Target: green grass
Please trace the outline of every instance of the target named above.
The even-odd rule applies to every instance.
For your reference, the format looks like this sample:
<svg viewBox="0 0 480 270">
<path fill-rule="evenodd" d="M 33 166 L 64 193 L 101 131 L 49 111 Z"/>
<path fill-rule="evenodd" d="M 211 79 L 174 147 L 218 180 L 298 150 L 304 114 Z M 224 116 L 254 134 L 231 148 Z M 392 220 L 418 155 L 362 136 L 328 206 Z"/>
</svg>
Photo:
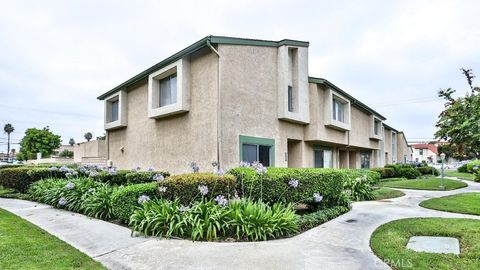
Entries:
<svg viewBox="0 0 480 270">
<path fill-rule="evenodd" d="M 480 220 L 466 219 L 430 218 L 410 218 L 390 222 L 381 226 L 375 230 L 370 240 L 371 247 L 375 254 L 394 269 L 425 270 L 423 269 L 468 270 L 480 269 Z M 450 254 L 439 254 L 413 251 L 406 248 L 408 241 L 413 236 L 443 236 L 459 238 L 461 254 L 458 256 Z"/>
<path fill-rule="evenodd" d="M 445 171 L 445 176 L 452 177 L 456 177 L 460 179 L 467 180 L 475 181 L 475 175 L 471 173 L 463 173 L 455 171 Z"/>
<path fill-rule="evenodd" d="M 83 253 L 64 242 L 25 220 L 7 211 L 0 209 L 0 269 L 49 269 L 105 269 L 101 264 L 95 261 Z"/>
<path fill-rule="evenodd" d="M 373 195 L 375 196 L 373 200 L 380 200 L 394 198 L 400 197 L 405 195 L 406 194 L 401 191 L 392 189 L 384 187 L 379 187 L 381 188 L 376 189 L 373 191 Z"/>
<path fill-rule="evenodd" d="M 437 198 L 426 200 L 420 203 L 420 206 L 427 208 L 432 209 L 449 212 L 468 214 L 476 215 L 480 215 L 480 193 L 473 192 L 471 193 L 463 193 Z"/>
<path fill-rule="evenodd" d="M 440 189 L 441 182 L 442 182 L 441 178 L 429 178 L 427 179 L 400 180 L 395 181 L 381 182 L 380 186 L 396 188 L 412 189 L 423 190 L 451 190 L 460 188 L 468 186 L 467 184 L 460 181 L 453 180 L 449 179 L 444 179 L 445 189 Z"/>
</svg>

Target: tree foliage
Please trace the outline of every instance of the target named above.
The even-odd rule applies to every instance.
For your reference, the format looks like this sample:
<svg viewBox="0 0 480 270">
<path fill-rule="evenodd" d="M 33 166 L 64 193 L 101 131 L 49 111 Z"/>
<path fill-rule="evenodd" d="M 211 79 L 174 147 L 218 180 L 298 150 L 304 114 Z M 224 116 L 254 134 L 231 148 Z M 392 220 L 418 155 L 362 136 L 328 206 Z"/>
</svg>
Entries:
<svg viewBox="0 0 480 270">
<path fill-rule="evenodd" d="M 452 156 L 463 157 L 475 156 L 480 158 L 480 87 L 473 87 L 473 80 L 475 77 L 470 69 L 462 69 L 462 72 L 466 77 L 471 90 L 464 95 L 454 99 L 453 95 L 456 91 L 450 88 L 439 91 L 439 96 L 446 100 L 444 112 L 442 111 L 436 124 L 437 130 L 434 137 L 448 141 L 455 152 Z"/>
<path fill-rule="evenodd" d="M 52 133 L 49 129 L 49 127 L 46 127 L 42 129 L 32 128 L 26 129 L 25 135 L 20 142 L 20 147 L 19 157 L 24 160 L 28 159 L 32 159 L 36 158 L 37 153 L 42 153 L 42 157 L 49 157 L 53 152 L 53 150 L 58 148 L 61 143 L 60 136 Z"/>
<path fill-rule="evenodd" d="M 75 144 L 75 140 L 72 138 L 70 138 L 69 143 L 70 146 L 73 146 Z"/>
<path fill-rule="evenodd" d="M 88 141 L 90 141 L 93 137 L 93 136 L 91 132 L 88 132 L 84 134 L 84 138 Z"/>
</svg>

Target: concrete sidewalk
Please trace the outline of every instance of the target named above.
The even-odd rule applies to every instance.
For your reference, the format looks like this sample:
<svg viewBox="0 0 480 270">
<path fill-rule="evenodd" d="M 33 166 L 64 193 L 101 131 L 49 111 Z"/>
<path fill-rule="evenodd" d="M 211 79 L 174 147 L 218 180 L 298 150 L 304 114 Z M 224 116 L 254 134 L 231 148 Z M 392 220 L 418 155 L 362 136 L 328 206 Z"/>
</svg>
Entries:
<svg viewBox="0 0 480 270">
<path fill-rule="evenodd" d="M 193 242 L 186 240 L 170 240 L 138 237 L 131 238 L 129 229 L 110 223 L 86 217 L 82 215 L 60 210 L 44 205 L 26 201 L 7 199 L 0 199 L 0 207 L 16 214 L 42 228 L 89 255 L 111 269 L 388 269 L 390 268 L 375 256 L 369 246 L 370 236 L 377 227 L 392 220 L 411 217 L 460 217 L 480 219 L 480 217 L 436 211 L 419 207 L 418 203 L 427 199 L 465 192 L 480 192 L 480 184 L 466 181 L 470 186 L 458 190 L 448 191 L 435 191 L 403 190 L 407 195 L 400 198 L 380 201 L 354 203 L 352 211 L 293 238 L 262 242 L 222 243 Z"/>
</svg>

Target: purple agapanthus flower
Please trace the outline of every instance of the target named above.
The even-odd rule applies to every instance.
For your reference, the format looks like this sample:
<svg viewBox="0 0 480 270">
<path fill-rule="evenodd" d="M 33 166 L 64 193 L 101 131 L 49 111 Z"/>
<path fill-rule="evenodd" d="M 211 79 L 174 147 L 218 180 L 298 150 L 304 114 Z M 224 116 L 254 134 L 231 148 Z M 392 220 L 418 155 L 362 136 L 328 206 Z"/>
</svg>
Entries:
<svg viewBox="0 0 480 270">
<path fill-rule="evenodd" d="M 138 203 L 141 204 L 145 202 L 150 200 L 150 197 L 147 195 L 141 195 L 138 199 Z"/>
<path fill-rule="evenodd" d="M 117 172 L 116 168 L 113 167 L 108 169 L 108 173 L 111 175 L 116 175 L 117 173 Z"/>
<path fill-rule="evenodd" d="M 67 200 L 63 197 L 61 197 L 58 202 L 58 205 L 63 206 L 65 206 L 67 204 Z"/>
<path fill-rule="evenodd" d="M 203 196 L 207 195 L 209 191 L 208 187 L 205 185 L 200 185 L 199 184 L 198 189 Z"/>
<path fill-rule="evenodd" d="M 56 167 L 50 167 L 49 166 L 48 171 L 58 171 L 58 168 Z"/>
<path fill-rule="evenodd" d="M 297 188 L 299 183 L 299 181 L 295 179 L 292 178 L 288 183 L 289 187 L 293 188 Z"/>
<path fill-rule="evenodd" d="M 322 201 L 323 200 L 323 196 L 322 196 L 318 193 L 314 193 L 313 196 L 314 201 L 318 203 Z"/>
<path fill-rule="evenodd" d="M 184 205 L 181 206 L 177 209 L 181 212 L 185 212 L 191 209 L 187 206 L 182 206 Z"/>
<path fill-rule="evenodd" d="M 199 171 L 199 167 L 197 163 L 198 162 L 192 161 L 190 164 L 190 166 L 191 168 L 194 173 L 198 173 Z"/>
<path fill-rule="evenodd" d="M 161 193 L 166 192 L 167 188 L 168 187 L 162 186 L 161 185 L 158 189 L 159 192 Z"/>
<path fill-rule="evenodd" d="M 241 167 L 250 167 L 251 165 L 249 162 L 245 161 L 241 161 L 239 165 Z"/>
<path fill-rule="evenodd" d="M 65 186 L 65 188 L 70 190 L 74 188 L 75 186 L 76 185 L 72 182 L 68 182 Z"/>
<path fill-rule="evenodd" d="M 215 168 L 214 171 L 214 173 L 218 175 L 219 176 L 224 176 L 225 172 L 223 169 L 219 169 Z"/>
<path fill-rule="evenodd" d="M 64 166 L 63 166 L 59 168 L 59 171 L 62 172 L 69 172 L 70 169 L 68 167 Z"/>
<path fill-rule="evenodd" d="M 156 175 L 155 173 L 152 177 L 153 180 L 159 182 L 163 181 L 164 180 L 164 176 L 162 174 L 158 173 Z"/>
<path fill-rule="evenodd" d="M 228 200 L 222 195 L 217 195 L 219 196 L 216 196 L 215 200 L 218 204 L 222 206 L 226 206 L 228 204 Z"/>
<path fill-rule="evenodd" d="M 95 171 L 90 171 L 88 175 L 91 177 L 94 177 L 98 175 L 99 174 Z"/>
<path fill-rule="evenodd" d="M 218 162 L 216 161 L 214 161 L 210 164 L 214 167 L 217 167 L 218 166 Z"/>
<path fill-rule="evenodd" d="M 153 167 L 149 167 L 148 166 L 147 171 L 151 172 L 155 170 Z"/>
</svg>

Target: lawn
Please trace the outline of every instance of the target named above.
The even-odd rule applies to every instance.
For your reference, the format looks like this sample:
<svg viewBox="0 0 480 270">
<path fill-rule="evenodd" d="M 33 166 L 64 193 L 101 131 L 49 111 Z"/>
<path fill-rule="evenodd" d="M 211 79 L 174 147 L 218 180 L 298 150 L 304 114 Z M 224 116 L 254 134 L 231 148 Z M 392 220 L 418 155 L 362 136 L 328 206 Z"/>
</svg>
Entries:
<svg viewBox="0 0 480 270">
<path fill-rule="evenodd" d="M 100 263 L 95 261 L 83 253 L 64 242 L 25 220 L 5 210 L 0 209 L 0 269 L 83 269 L 105 269 Z"/>
<path fill-rule="evenodd" d="M 480 269 L 480 220 L 466 219 L 426 218 L 412 218 L 408 219 L 397 220 L 383 225 L 376 229 L 370 240 L 371 247 L 375 254 L 394 269 L 414 269 L 418 270 L 429 269 L 456 269 L 460 270 L 475 269 Z M 439 254 L 413 251 L 406 248 L 409 238 L 413 236 L 446 236 L 458 238 L 460 242 L 460 247 L 461 253 L 459 256 L 448 254 Z"/>
<path fill-rule="evenodd" d="M 380 200 L 394 198 L 400 197 L 405 195 L 406 194 L 401 191 L 392 189 L 384 187 L 379 187 L 381 188 L 376 189 L 373 191 L 373 195 L 375 196 L 373 200 Z"/>
<path fill-rule="evenodd" d="M 422 190 L 444 190 L 439 187 L 442 181 L 441 178 L 436 178 L 430 177 L 432 178 L 424 179 L 402 180 L 383 182 L 380 183 L 381 186 L 395 188 L 413 189 Z M 449 179 L 444 179 L 445 190 L 451 190 L 460 188 L 468 186 L 467 184 L 460 181 L 453 180 Z"/>
<path fill-rule="evenodd" d="M 456 177 L 460 179 L 469 180 L 474 181 L 475 177 L 475 175 L 471 173 L 465 173 L 454 171 L 445 171 L 445 176 L 452 177 Z"/>
<path fill-rule="evenodd" d="M 420 206 L 427 208 L 432 209 L 449 212 L 460 213 L 467 214 L 480 215 L 480 193 L 463 193 L 459 194 L 437 198 L 430 199 L 420 203 Z"/>
</svg>

